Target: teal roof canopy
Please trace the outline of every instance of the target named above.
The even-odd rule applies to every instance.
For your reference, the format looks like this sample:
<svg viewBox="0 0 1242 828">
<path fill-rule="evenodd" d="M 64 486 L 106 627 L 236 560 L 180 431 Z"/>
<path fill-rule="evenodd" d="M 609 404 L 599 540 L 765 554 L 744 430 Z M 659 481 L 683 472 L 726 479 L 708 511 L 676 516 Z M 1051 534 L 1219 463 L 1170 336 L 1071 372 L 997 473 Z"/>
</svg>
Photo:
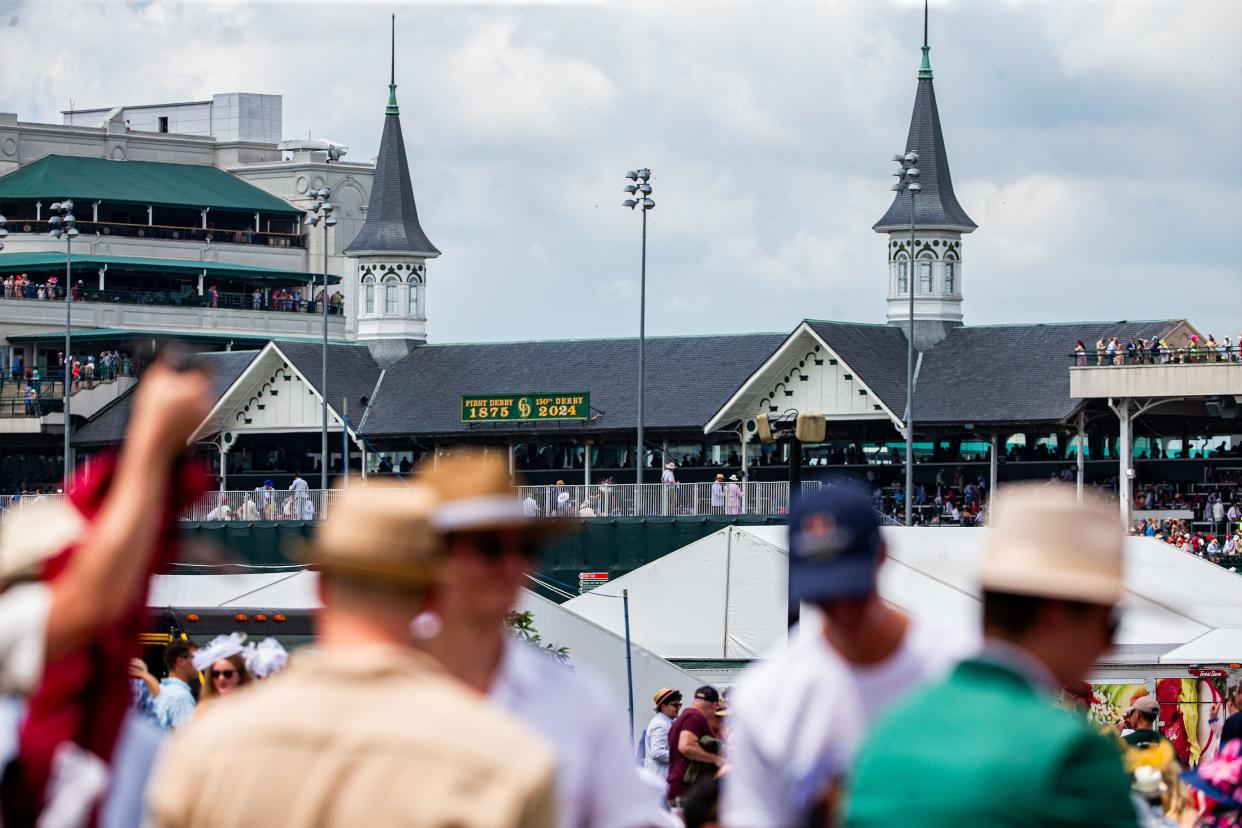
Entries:
<svg viewBox="0 0 1242 828">
<path fill-rule="evenodd" d="M 134 161 L 114 161 L 97 158 L 49 155 L 0 177 L 0 200 L 60 199 L 65 198 L 83 201 L 100 201 L 170 207 L 207 208 L 254 213 L 300 215 L 303 211 L 226 171 L 206 165 Z"/>
<path fill-rule="evenodd" d="M 73 266 L 97 269 L 105 265 L 111 270 L 154 273 L 170 273 L 196 276 L 204 271 L 207 278 L 228 278 L 246 280 L 265 280 L 280 279 L 303 283 L 322 283 L 323 274 L 235 264 L 177 259 L 147 258 L 76 254 L 71 257 Z M 0 275 L 32 271 L 57 270 L 63 274 L 65 256 L 60 252 L 0 253 Z M 328 275 L 329 284 L 341 283 L 341 276 Z"/>
</svg>

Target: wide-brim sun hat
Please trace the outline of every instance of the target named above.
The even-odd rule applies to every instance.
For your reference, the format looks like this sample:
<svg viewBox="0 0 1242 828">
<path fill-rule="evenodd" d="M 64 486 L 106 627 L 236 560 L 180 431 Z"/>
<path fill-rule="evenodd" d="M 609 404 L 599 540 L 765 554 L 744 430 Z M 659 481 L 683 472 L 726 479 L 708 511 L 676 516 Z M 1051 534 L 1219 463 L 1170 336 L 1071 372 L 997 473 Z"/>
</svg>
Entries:
<svg viewBox="0 0 1242 828">
<path fill-rule="evenodd" d="M 427 588 L 440 583 L 443 576 L 443 538 L 431 523 L 437 500 L 433 491 L 420 483 L 406 484 L 394 481 L 371 481 L 366 485 L 359 479 L 353 479 L 348 486 L 337 492 L 328 518 L 321 523 L 310 543 L 294 544 L 289 552 L 291 558 L 311 564 L 320 569 L 346 577 L 410 588 Z"/>
<path fill-rule="evenodd" d="M 1079 504 L 1074 487 L 1062 484 L 1048 485 L 1020 484 L 1006 487 L 998 493 L 992 528 L 979 571 L 980 582 L 985 590 L 1112 606 L 1121 599 L 1125 530 L 1115 509 L 1089 497 Z"/>
<path fill-rule="evenodd" d="M 439 533 L 482 532 L 496 530 L 515 530 L 531 534 L 555 534 L 564 531 L 564 521 L 527 517 L 512 487 L 507 463 L 478 451 L 458 454 L 432 463 L 425 461 L 418 469 L 418 478 L 434 495 L 437 502 L 432 519 L 432 527 Z M 569 501 L 569 492 L 558 494 L 558 503 Z"/>
</svg>

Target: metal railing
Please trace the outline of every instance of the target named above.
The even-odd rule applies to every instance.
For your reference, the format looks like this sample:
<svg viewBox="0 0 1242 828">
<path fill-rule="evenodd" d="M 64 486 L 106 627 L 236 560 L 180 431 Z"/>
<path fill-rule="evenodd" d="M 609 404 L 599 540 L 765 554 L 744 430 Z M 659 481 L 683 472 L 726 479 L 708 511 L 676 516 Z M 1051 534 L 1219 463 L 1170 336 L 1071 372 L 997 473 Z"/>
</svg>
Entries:
<svg viewBox="0 0 1242 828">
<path fill-rule="evenodd" d="M 254 310 L 316 314 L 320 312 L 317 302 L 307 295 L 294 298 L 292 288 L 282 289 L 288 296 L 273 297 L 270 291 L 262 291 L 258 297 L 251 293 L 219 292 L 213 297 L 209 291 L 200 296 L 192 289 L 177 291 L 113 289 L 75 289 L 72 301 L 76 302 L 219 309 Z M 43 298 L 23 292 L 4 290 L 3 299 L 20 299 L 30 301 L 57 301 L 63 298 L 63 290 L 56 288 L 49 292 L 45 290 Z M 343 304 L 334 304 L 329 301 L 330 315 L 342 315 Z"/>
<path fill-rule="evenodd" d="M 1072 367 L 1102 367 L 1148 365 L 1185 364 L 1242 363 L 1242 346 L 1203 343 L 1198 345 L 1182 348 L 1166 348 L 1155 346 L 1129 348 L 1125 344 L 1110 351 L 1089 347 L 1083 353 L 1074 352 L 1069 355 Z"/>
<path fill-rule="evenodd" d="M 531 517 L 630 517 L 725 516 L 770 516 L 787 514 L 789 509 L 789 482 L 740 482 L 722 487 L 724 492 L 714 492 L 712 483 L 654 484 L 617 484 L 522 486 L 514 489 L 514 495 Z M 182 513 L 180 520 L 198 522 L 221 521 L 242 521 L 316 520 L 330 514 L 341 493 L 341 489 L 293 491 L 281 489 L 211 491 Z M 19 510 L 36 499 L 64 497 L 58 493 L 0 498 L 0 506 L 7 511 Z M 803 493 L 813 491 L 830 484 L 808 481 L 802 483 Z M 882 515 L 884 523 L 897 524 L 894 519 Z"/>
<path fill-rule="evenodd" d="M 273 247 L 302 248 L 306 246 L 305 237 L 300 234 L 263 231 L 256 231 L 252 228 L 240 229 L 194 227 L 80 220 L 76 224 L 83 235 L 91 233 L 100 235 L 162 240 L 257 245 Z M 45 220 L 9 218 L 9 232 L 45 234 L 53 227 Z"/>
</svg>

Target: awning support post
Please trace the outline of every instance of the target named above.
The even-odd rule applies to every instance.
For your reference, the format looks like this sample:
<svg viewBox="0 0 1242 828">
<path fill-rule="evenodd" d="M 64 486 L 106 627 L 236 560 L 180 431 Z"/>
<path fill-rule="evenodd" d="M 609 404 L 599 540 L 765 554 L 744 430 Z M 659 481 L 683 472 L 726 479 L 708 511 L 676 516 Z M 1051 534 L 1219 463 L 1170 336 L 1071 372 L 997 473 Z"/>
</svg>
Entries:
<svg viewBox="0 0 1242 828">
<path fill-rule="evenodd" d="M 584 447 L 584 477 L 583 482 L 584 486 L 590 486 L 591 482 L 591 454 L 592 442 L 587 440 Z"/>
<path fill-rule="evenodd" d="M 153 221 L 153 206 L 148 204 L 148 226 L 153 226 L 154 222 Z"/>
<path fill-rule="evenodd" d="M 205 208 L 200 211 L 201 215 L 201 229 L 206 230 L 207 228 L 207 216 L 210 208 Z"/>
<path fill-rule="evenodd" d="M 1132 489 L 1132 456 L 1131 440 L 1132 418 L 1130 398 L 1121 398 L 1116 400 L 1109 399 L 1109 407 L 1117 414 L 1119 421 L 1118 452 L 1118 491 L 1120 515 L 1127 532 L 1130 528 Z"/>
<path fill-rule="evenodd" d="M 204 282 L 206 273 L 206 269 L 199 273 L 197 283 L 197 295 L 201 297 L 204 295 Z"/>
<path fill-rule="evenodd" d="M 255 231 L 256 233 L 260 232 L 260 213 L 256 212 L 255 215 Z"/>
</svg>

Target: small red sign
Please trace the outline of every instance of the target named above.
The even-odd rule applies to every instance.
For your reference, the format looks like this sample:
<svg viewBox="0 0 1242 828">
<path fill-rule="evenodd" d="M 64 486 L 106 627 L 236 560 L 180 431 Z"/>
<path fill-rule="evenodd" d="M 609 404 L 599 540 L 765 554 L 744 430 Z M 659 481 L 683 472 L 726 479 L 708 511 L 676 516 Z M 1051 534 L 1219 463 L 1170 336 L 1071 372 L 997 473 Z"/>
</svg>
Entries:
<svg viewBox="0 0 1242 828">
<path fill-rule="evenodd" d="M 579 572 L 579 580 L 596 580 L 605 581 L 609 580 L 609 574 L 606 572 Z"/>
<path fill-rule="evenodd" d="M 1206 668 L 1192 668 L 1187 671 L 1192 676 L 1202 678 L 1228 678 L 1228 672 L 1222 669 Z"/>
</svg>

